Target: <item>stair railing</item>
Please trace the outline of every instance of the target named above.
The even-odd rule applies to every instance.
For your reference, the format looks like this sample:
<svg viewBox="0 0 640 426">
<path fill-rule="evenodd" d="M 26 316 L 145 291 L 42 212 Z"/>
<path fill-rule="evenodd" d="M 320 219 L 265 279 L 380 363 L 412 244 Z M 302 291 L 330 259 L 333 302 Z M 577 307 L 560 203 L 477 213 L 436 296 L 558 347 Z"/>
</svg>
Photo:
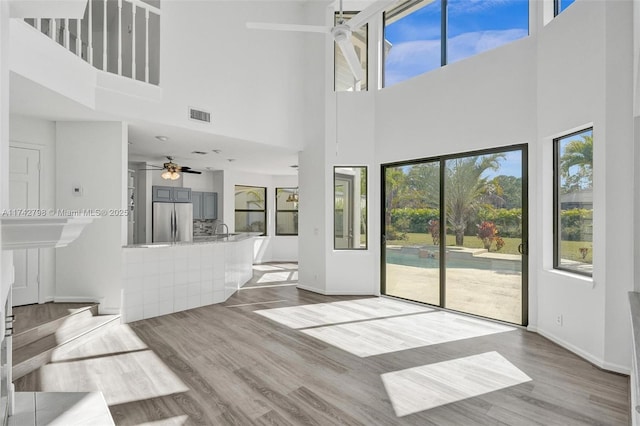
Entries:
<svg viewBox="0 0 640 426">
<path fill-rule="evenodd" d="M 70 51 L 98 69 L 152 84 L 159 84 L 159 49 L 161 8 L 140 0 L 89 0 L 83 19 L 55 19 L 45 18 L 25 19 L 25 21 Z M 148 0 L 159 4 L 159 1 Z"/>
</svg>

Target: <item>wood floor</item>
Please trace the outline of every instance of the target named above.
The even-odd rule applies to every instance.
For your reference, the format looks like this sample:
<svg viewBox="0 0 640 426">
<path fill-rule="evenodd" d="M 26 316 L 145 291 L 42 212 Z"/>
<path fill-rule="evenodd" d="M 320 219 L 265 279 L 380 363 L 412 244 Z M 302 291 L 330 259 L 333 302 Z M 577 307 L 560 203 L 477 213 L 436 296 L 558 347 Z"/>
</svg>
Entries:
<svg viewBox="0 0 640 426">
<path fill-rule="evenodd" d="M 519 328 L 457 340 L 434 340 L 421 346 L 368 356 L 353 354 L 309 335 L 303 331 L 328 326 L 327 321 L 308 318 L 311 328 L 297 329 L 274 320 L 280 311 L 273 311 L 272 318 L 253 311 L 364 299 L 360 297 L 328 297 L 297 289 L 294 285 L 296 264 L 261 265 L 252 281 L 224 304 L 209 306 L 121 326 L 81 348 L 56 354 L 53 363 L 18 380 L 15 387 L 22 391 L 103 391 L 116 424 L 293 425 L 629 425 L 629 377 L 605 372 L 538 335 Z M 415 384 L 412 374 L 452 387 L 469 377 L 480 386 L 455 402 L 440 404 L 431 403 L 415 413 L 415 408 L 424 401 L 419 386 L 410 397 L 402 397 L 402 380 Z M 503 369 L 511 379 L 498 380 L 499 386 L 491 387 L 473 363 L 481 363 L 491 375 L 491 364 Z M 358 324 L 362 327 L 372 320 L 370 310 L 364 309 L 344 324 Z M 380 312 L 389 318 L 409 318 L 413 315 L 431 315 L 439 311 L 414 312 L 410 310 L 391 317 L 387 311 Z M 434 400 L 440 392 L 431 392 Z M 397 338 L 389 333 L 388 340 Z"/>
</svg>

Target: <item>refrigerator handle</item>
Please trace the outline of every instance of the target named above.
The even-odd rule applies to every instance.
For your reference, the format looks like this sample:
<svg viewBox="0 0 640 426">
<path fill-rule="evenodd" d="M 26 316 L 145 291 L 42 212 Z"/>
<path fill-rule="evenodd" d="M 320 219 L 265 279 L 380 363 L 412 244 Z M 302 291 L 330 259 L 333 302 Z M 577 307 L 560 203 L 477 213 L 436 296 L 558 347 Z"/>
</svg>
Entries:
<svg viewBox="0 0 640 426">
<path fill-rule="evenodd" d="M 176 240 L 176 219 L 175 215 L 176 215 L 175 211 L 172 211 L 171 214 L 171 239 L 174 244 Z"/>
</svg>

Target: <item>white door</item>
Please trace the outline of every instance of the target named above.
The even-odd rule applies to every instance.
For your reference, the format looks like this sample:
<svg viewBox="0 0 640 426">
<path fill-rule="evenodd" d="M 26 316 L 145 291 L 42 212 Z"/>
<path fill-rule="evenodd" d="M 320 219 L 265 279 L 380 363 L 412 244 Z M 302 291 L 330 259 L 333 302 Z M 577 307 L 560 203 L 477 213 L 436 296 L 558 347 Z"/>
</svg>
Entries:
<svg viewBox="0 0 640 426">
<path fill-rule="evenodd" d="M 9 205 L 11 209 L 39 209 L 39 162 L 40 154 L 38 150 L 10 147 L 10 174 Z M 22 249 L 13 251 L 15 274 L 15 280 L 13 284 L 13 306 L 38 303 L 39 283 L 39 249 Z"/>
</svg>

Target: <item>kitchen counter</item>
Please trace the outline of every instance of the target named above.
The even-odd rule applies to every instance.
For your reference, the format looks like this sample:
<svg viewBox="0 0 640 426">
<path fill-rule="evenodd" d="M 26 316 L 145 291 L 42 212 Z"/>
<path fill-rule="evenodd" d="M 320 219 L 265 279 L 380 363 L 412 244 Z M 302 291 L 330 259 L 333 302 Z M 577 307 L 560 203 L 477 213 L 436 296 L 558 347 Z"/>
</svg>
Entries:
<svg viewBox="0 0 640 426">
<path fill-rule="evenodd" d="M 224 302 L 252 277 L 254 238 L 260 233 L 245 233 L 224 237 L 211 237 L 199 238 L 195 241 L 172 244 L 160 243 L 125 246 L 122 251 L 123 293 L 122 309 L 124 322 L 130 322 L 168 314 L 211 304 Z"/>
<path fill-rule="evenodd" d="M 167 242 L 147 243 L 126 245 L 122 248 L 151 248 L 170 247 L 176 245 L 193 245 L 197 244 L 220 243 L 239 242 L 251 238 L 262 235 L 260 232 L 251 232 L 249 233 L 232 233 L 227 237 L 221 235 L 198 237 L 194 237 L 193 241 L 187 242 L 182 241 L 182 242 L 171 243 Z"/>
</svg>

